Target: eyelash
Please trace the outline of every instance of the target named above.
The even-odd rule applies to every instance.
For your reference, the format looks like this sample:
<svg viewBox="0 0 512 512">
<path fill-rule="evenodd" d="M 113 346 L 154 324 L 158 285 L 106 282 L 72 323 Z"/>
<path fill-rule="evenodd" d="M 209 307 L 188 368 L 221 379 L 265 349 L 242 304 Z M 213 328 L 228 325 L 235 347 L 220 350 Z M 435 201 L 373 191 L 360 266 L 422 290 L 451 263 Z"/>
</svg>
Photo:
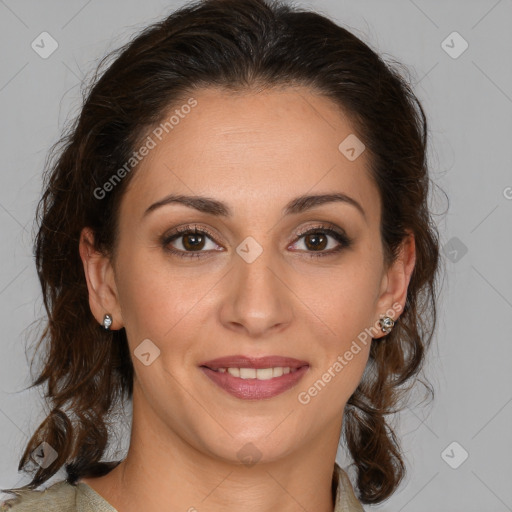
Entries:
<svg viewBox="0 0 512 512">
<path fill-rule="evenodd" d="M 322 224 L 298 233 L 296 233 L 297 241 L 308 235 L 320 232 L 331 236 L 340 243 L 339 247 L 333 250 L 316 252 L 314 251 L 306 251 L 310 257 L 323 257 L 338 254 L 341 250 L 349 248 L 352 244 L 352 240 L 344 233 L 332 228 L 330 224 Z M 188 225 L 182 227 L 176 228 L 171 234 L 162 236 L 161 244 L 165 250 L 179 257 L 185 258 L 202 257 L 205 251 L 183 251 L 170 248 L 168 244 L 186 234 L 196 234 L 205 235 L 215 242 L 214 235 L 204 228 L 199 229 L 194 225 Z"/>
</svg>

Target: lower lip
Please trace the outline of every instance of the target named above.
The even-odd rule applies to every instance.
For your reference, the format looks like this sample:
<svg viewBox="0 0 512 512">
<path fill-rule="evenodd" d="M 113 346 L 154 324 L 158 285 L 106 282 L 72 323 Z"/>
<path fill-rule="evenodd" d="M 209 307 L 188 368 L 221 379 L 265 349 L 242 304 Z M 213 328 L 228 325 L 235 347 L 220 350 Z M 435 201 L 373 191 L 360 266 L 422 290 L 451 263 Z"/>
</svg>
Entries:
<svg viewBox="0 0 512 512">
<path fill-rule="evenodd" d="M 210 369 L 206 367 L 200 367 L 207 377 L 220 387 L 232 395 L 238 398 L 250 400 L 266 399 L 274 397 L 286 391 L 296 385 L 299 380 L 303 377 L 308 370 L 310 366 L 304 366 L 292 373 L 285 374 L 281 376 L 266 380 L 250 379 L 244 379 L 233 376 L 227 372 L 221 373 Z"/>
</svg>

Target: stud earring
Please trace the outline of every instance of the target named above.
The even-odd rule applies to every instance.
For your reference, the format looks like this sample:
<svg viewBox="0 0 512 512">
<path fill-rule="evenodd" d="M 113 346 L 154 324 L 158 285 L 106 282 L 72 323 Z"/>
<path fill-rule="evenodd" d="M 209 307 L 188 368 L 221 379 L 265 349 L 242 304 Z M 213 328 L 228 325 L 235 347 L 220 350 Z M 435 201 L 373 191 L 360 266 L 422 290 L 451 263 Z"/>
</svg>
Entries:
<svg viewBox="0 0 512 512">
<path fill-rule="evenodd" d="M 109 314 L 105 314 L 104 317 L 103 322 L 103 326 L 105 330 L 110 330 L 110 328 L 113 322 L 112 316 Z"/>
<path fill-rule="evenodd" d="M 385 316 L 381 318 L 380 318 L 379 322 L 382 332 L 386 333 L 386 334 L 390 332 L 395 324 L 394 320 L 391 317 Z"/>
</svg>

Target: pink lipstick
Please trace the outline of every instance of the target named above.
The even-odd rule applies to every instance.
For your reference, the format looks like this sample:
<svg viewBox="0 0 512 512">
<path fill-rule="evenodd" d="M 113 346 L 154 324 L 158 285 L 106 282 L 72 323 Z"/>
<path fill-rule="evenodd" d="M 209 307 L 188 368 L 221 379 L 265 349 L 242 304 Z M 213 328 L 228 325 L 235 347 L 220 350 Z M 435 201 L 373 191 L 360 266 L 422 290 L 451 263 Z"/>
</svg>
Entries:
<svg viewBox="0 0 512 512">
<path fill-rule="evenodd" d="M 237 398 L 252 400 L 268 399 L 278 395 L 293 387 L 307 372 L 309 368 L 308 362 L 288 357 L 274 356 L 258 357 L 260 358 L 238 355 L 234 355 L 203 362 L 199 365 L 204 374 L 218 386 Z"/>
</svg>

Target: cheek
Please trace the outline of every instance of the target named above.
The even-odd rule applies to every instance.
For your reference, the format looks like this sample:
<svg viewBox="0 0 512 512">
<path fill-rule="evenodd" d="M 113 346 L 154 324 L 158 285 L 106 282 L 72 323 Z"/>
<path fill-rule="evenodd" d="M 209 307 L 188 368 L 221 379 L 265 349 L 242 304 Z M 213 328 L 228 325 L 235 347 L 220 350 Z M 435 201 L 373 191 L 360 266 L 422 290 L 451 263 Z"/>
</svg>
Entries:
<svg viewBox="0 0 512 512">
<path fill-rule="evenodd" d="M 317 289 L 311 298 L 312 311 L 318 312 L 318 316 L 323 319 L 342 343 L 357 337 L 360 332 L 374 324 L 376 311 L 375 306 L 380 284 L 378 269 L 375 265 L 370 264 L 355 254 L 351 261 L 347 261 L 338 268 L 332 270 L 329 276 L 322 280 L 325 286 Z"/>
<path fill-rule="evenodd" d="M 373 289 L 370 282 L 355 279 L 356 275 L 352 275 L 354 280 L 330 290 L 327 302 L 324 295 L 324 310 L 319 316 L 329 328 L 327 336 L 319 336 L 311 333 L 317 345 L 318 363 L 310 379 L 301 390 L 303 394 L 298 397 L 301 404 L 315 403 L 314 408 L 319 417 L 330 417 L 339 413 L 359 384 L 368 360 L 372 339 L 371 328 L 374 311 L 372 307 Z"/>
<path fill-rule="evenodd" d="M 321 348 L 318 352 L 323 354 L 313 380 L 319 384 L 315 387 L 322 390 L 322 403 L 327 403 L 331 400 L 335 403 L 341 404 L 346 402 L 358 386 L 367 363 L 372 340 L 371 328 L 376 320 L 375 302 L 379 290 L 380 278 L 378 261 L 374 260 L 372 256 L 366 258 L 359 252 L 346 259 L 344 263 L 330 273 L 329 279 L 325 279 L 325 286 L 322 291 L 317 290 L 312 297 L 311 308 L 322 321 L 323 325 L 329 327 L 324 331 L 326 335 L 316 337 L 316 342 Z M 313 395 L 316 389 L 311 389 Z"/>
<path fill-rule="evenodd" d="M 196 311 L 196 307 L 210 287 L 207 276 L 200 276 L 197 272 L 193 275 L 178 266 L 174 266 L 159 255 L 156 248 L 154 252 L 145 251 L 126 253 L 118 260 L 118 281 L 117 285 L 124 323 L 129 339 L 133 345 L 139 339 L 150 338 L 158 344 L 162 342 L 185 323 L 186 317 Z"/>
</svg>

